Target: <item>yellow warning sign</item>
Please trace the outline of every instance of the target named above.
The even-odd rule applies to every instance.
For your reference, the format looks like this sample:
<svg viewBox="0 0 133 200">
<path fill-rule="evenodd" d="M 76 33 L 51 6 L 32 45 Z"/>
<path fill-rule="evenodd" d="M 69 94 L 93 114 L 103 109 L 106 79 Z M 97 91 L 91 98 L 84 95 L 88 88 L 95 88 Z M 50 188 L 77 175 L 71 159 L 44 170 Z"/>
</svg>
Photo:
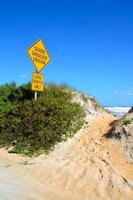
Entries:
<svg viewBox="0 0 133 200">
<path fill-rule="evenodd" d="M 28 53 L 30 57 L 38 72 L 40 72 L 50 61 L 51 60 L 49 55 L 48 54 L 48 53 L 44 44 L 42 41 L 43 40 L 38 40 L 33 46 L 28 49 Z"/>
<path fill-rule="evenodd" d="M 32 90 L 35 91 L 44 91 L 44 75 L 42 74 L 37 73 L 33 73 L 32 76 Z"/>
</svg>

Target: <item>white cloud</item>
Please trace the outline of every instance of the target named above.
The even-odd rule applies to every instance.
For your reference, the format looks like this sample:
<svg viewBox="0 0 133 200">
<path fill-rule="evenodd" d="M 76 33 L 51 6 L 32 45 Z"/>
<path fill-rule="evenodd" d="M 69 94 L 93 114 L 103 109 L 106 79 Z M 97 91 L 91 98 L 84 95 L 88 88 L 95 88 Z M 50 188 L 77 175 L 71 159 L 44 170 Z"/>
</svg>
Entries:
<svg viewBox="0 0 133 200">
<path fill-rule="evenodd" d="M 133 92 L 126 92 L 122 94 L 125 96 L 132 96 L 133 94 Z"/>
<path fill-rule="evenodd" d="M 122 95 L 127 96 L 133 96 L 133 87 L 130 88 L 126 91 L 123 92 Z"/>
<path fill-rule="evenodd" d="M 27 76 L 27 74 L 22 74 L 21 73 L 20 78 L 26 78 Z"/>
</svg>

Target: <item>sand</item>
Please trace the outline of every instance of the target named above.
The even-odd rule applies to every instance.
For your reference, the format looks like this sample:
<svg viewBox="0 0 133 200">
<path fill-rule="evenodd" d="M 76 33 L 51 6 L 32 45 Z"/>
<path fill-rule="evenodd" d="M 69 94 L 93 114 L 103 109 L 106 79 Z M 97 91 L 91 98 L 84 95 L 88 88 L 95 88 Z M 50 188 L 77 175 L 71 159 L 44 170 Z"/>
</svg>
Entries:
<svg viewBox="0 0 133 200">
<path fill-rule="evenodd" d="M 44 154 L 32 159 L 21 156 L 20 155 L 10 154 L 4 149 L 0 149 L 0 200 L 56 200 L 69 200 L 67 199 L 76 200 L 105 200 L 133 200 L 133 168 L 132 163 L 129 162 L 124 154 L 121 144 L 112 140 L 104 138 L 104 136 L 110 128 L 110 125 L 116 118 L 110 114 L 104 113 L 94 118 L 89 127 L 80 131 L 71 139 L 66 142 L 63 142 L 56 146 L 55 150 L 48 155 Z"/>
</svg>

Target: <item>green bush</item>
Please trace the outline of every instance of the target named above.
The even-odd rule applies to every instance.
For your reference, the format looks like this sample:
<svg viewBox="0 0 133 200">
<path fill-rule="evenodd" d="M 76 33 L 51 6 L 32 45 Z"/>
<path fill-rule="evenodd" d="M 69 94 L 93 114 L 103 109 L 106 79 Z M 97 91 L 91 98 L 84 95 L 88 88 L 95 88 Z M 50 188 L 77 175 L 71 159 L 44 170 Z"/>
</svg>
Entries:
<svg viewBox="0 0 133 200">
<path fill-rule="evenodd" d="M 123 125 L 125 125 L 125 126 L 132 123 L 132 120 L 130 119 L 126 119 L 123 121 Z"/>
<path fill-rule="evenodd" d="M 75 132 L 81 128 L 83 124 L 85 115 L 80 105 L 76 103 L 72 103 L 72 94 L 70 89 L 59 86 L 53 84 L 47 85 L 44 93 L 41 93 L 36 101 L 33 99 L 34 95 L 30 89 L 30 84 L 29 84 L 18 87 L 14 86 L 8 93 L 3 94 L 3 98 L 6 95 L 7 105 L 6 107 L 0 99 L 1 111 L 2 115 L 0 115 L 0 141 L 1 145 L 9 146 L 14 145 L 14 149 L 10 152 L 22 153 L 28 155 L 39 153 L 44 150 L 47 152 L 54 147 L 55 143 L 65 140 L 69 137 L 73 136 Z"/>
</svg>

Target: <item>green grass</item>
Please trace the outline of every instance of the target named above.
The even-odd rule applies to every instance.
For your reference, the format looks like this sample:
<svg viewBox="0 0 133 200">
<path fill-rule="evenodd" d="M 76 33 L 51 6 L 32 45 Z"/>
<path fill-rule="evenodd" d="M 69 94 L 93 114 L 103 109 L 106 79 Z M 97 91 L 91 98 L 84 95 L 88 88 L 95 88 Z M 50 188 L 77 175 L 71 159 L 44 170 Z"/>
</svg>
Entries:
<svg viewBox="0 0 133 200">
<path fill-rule="evenodd" d="M 36 155 L 42 152 L 48 152 L 54 148 L 55 144 L 62 141 L 68 139 L 66 138 L 71 137 L 83 126 L 85 114 L 80 105 L 76 103 L 72 103 L 73 94 L 70 88 L 66 84 L 58 86 L 59 85 L 51 84 L 46 85 L 45 92 L 43 93 L 39 93 L 37 101 L 34 100 L 34 93 L 30 90 L 31 86 L 30 83 L 18 87 L 13 83 L 11 84 L 6 84 L 0 87 L 0 146 L 8 146 L 6 147 L 14 146 L 10 152 L 11 153 L 19 153 L 30 156 L 35 154 Z"/>
<path fill-rule="evenodd" d="M 123 122 L 123 126 L 124 124 L 125 126 L 132 123 L 133 121 L 133 120 L 129 119 L 125 119 Z"/>
</svg>

